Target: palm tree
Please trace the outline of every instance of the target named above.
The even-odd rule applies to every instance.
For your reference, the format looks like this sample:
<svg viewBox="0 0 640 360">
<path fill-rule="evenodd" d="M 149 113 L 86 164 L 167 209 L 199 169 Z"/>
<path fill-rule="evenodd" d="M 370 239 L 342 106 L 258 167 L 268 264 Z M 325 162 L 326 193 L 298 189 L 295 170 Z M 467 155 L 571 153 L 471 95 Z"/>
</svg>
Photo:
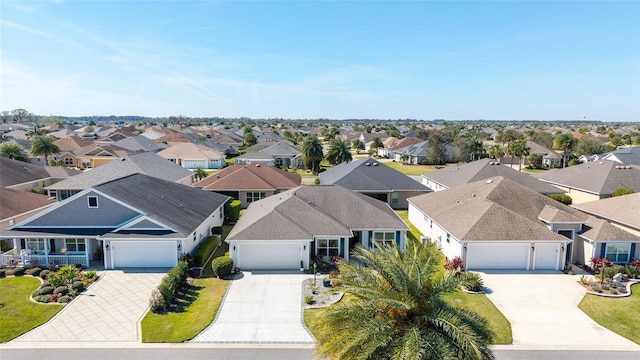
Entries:
<svg viewBox="0 0 640 360">
<path fill-rule="evenodd" d="M 19 161 L 26 162 L 30 162 L 29 156 L 25 152 L 23 148 L 18 144 L 2 144 L 0 147 L 0 156 Z"/>
<path fill-rule="evenodd" d="M 384 147 L 384 145 L 381 140 L 380 137 L 376 136 L 372 137 L 371 148 L 375 149 L 376 156 L 379 148 Z"/>
<path fill-rule="evenodd" d="M 205 178 L 209 175 L 207 171 L 206 171 L 201 167 L 196 167 L 193 172 L 196 181 L 199 181 Z"/>
<path fill-rule="evenodd" d="M 328 151 L 326 159 L 330 164 L 335 165 L 339 164 L 343 162 L 351 162 L 352 158 L 348 145 L 345 141 L 338 138 L 333 138 L 335 139 L 331 140 L 330 147 Z"/>
<path fill-rule="evenodd" d="M 48 163 L 48 156 L 60 152 L 59 147 L 53 142 L 56 140 L 54 137 L 45 135 L 39 135 L 35 137 L 32 143 L 32 147 L 30 151 L 33 155 L 44 155 L 45 165 L 49 164 Z"/>
<path fill-rule="evenodd" d="M 489 148 L 488 153 L 489 157 L 493 158 L 497 160 L 501 157 L 504 156 L 504 151 L 502 147 L 500 145 L 496 144 L 494 145 L 493 145 Z"/>
<path fill-rule="evenodd" d="M 524 157 L 528 156 L 530 149 L 527 145 L 526 140 L 522 139 L 514 141 L 510 143 L 508 147 L 508 151 L 510 152 L 513 157 L 519 157 L 519 171 L 521 171 L 521 168 Z"/>
<path fill-rule="evenodd" d="M 301 152 L 304 160 L 308 167 L 310 167 L 313 172 L 319 172 L 319 165 L 322 160 L 324 156 L 321 143 L 317 136 L 312 135 L 306 137 L 303 142 Z"/>
<path fill-rule="evenodd" d="M 569 152 L 575 148 L 577 141 L 571 134 L 561 133 L 556 135 L 553 141 L 553 147 L 563 151 L 563 167 L 566 167 L 567 161 L 568 156 Z"/>
<path fill-rule="evenodd" d="M 361 150 L 365 150 L 365 144 L 359 139 L 356 139 L 352 140 L 352 148 L 356 149 L 358 155 L 359 154 Z"/>
<path fill-rule="evenodd" d="M 334 359 L 494 359 L 486 344 L 493 338 L 487 321 L 470 310 L 455 307 L 443 300 L 442 295 L 457 291 L 461 280 L 450 272 L 444 272 L 441 264 L 441 254 L 433 244 L 422 244 L 418 241 L 409 240 L 405 252 L 401 251 L 398 246 L 384 246 L 379 250 L 357 247 L 353 253 L 367 266 L 341 262 L 339 268 L 343 284 L 341 289 L 353 299 L 326 308 L 321 312 L 317 330 L 319 355 Z"/>
</svg>

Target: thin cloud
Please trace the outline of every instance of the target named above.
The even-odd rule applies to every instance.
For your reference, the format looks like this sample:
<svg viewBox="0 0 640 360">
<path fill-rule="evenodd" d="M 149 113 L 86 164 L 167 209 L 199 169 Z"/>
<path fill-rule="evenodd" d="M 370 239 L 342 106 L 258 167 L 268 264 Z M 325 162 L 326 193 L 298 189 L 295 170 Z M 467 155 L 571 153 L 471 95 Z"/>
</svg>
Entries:
<svg viewBox="0 0 640 360">
<path fill-rule="evenodd" d="M 85 47 L 78 43 L 51 33 L 46 32 L 35 29 L 19 24 L 4 20 L 0 20 L 0 26 L 1 26 L 36 35 L 43 37 L 71 46 L 76 47 L 83 48 Z"/>
</svg>

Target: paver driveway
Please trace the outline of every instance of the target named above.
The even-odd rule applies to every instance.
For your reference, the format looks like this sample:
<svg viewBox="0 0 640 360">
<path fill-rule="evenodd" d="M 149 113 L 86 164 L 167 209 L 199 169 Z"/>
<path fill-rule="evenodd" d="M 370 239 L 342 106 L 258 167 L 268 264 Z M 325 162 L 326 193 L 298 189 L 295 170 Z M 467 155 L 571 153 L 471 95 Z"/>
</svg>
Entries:
<svg viewBox="0 0 640 360">
<path fill-rule="evenodd" d="M 131 271 L 113 270 L 99 271 L 100 279 L 48 322 L 37 328 L 17 338 L 12 342 L 73 342 L 90 341 L 139 342 L 138 323 L 148 306 L 148 301 L 152 290 L 156 288 L 165 274 L 164 270 L 144 270 L 136 269 Z"/>
<path fill-rule="evenodd" d="M 257 273 L 243 272 L 241 278 L 233 281 L 229 287 L 214 323 L 194 338 L 193 342 L 274 343 L 312 343 L 315 341 L 302 324 L 302 281 L 310 276 L 298 273 L 275 274 L 271 273 Z"/>
<path fill-rule="evenodd" d="M 640 349 L 638 345 L 612 332 L 596 323 L 577 307 L 587 291 L 578 283 L 579 275 L 568 275 L 555 271 L 526 272 L 504 271 L 481 272 L 485 285 L 491 292 L 488 296 L 511 323 L 514 345 L 525 345 L 575 347 L 583 348 Z"/>
</svg>

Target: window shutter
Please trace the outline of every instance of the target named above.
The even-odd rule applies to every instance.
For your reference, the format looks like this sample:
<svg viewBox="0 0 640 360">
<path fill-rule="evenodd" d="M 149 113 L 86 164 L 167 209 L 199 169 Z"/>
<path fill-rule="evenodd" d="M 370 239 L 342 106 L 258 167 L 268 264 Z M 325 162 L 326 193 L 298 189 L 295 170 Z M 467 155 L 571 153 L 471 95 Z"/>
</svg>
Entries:
<svg viewBox="0 0 640 360">
<path fill-rule="evenodd" d="M 636 243 L 631 243 L 629 259 L 630 262 L 630 259 L 634 258 L 634 256 L 636 248 Z"/>
<path fill-rule="evenodd" d="M 370 231 L 368 232 L 369 238 L 368 242 L 369 248 L 373 248 L 374 247 L 373 244 L 373 231 Z"/>
<path fill-rule="evenodd" d="M 395 241 L 397 246 L 400 246 L 400 239 L 401 241 L 400 231 L 396 231 L 395 234 Z"/>
<path fill-rule="evenodd" d="M 344 238 L 340 238 L 339 251 L 339 255 L 343 257 L 344 257 L 346 253 L 345 244 L 346 243 Z"/>
<path fill-rule="evenodd" d="M 605 257 L 606 249 L 606 243 L 602 243 L 601 245 L 600 254 L 600 258 Z"/>
<path fill-rule="evenodd" d="M 23 237 L 22 239 L 21 237 L 20 242 L 21 249 L 25 249 L 26 247 L 26 241 Z"/>
<path fill-rule="evenodd" d="M 50 240 L 49 238 L 49 252 L 51 253 L 56 251 L 55 243 L 55 239 L 51 238 Z"/>
</svg>

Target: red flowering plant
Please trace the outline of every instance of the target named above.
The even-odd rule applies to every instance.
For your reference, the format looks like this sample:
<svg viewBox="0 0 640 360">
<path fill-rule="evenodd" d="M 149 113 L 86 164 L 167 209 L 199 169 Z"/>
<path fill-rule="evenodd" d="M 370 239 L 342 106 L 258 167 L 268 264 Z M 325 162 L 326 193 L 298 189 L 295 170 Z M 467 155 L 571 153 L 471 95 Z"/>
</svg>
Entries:
<svg viewBox="0 0 640 360">
<path fill-rule="evenodd" d="M 603 258 L 593 257 L 590 259 L 591 265 L 591 267 L 593 271 L 599 271 L 603 266 L 608 267 L 609 267 L 613 266 L 613 262 L 609 259 L 602 257 Z"/>
<path fill-rule="evenodd" d="M 452 271 L 458 273 L 462 272 L 463 266 L 464 268 L 463 260 L 458 256 L 457 256 L 450 260 L 446 259 L 444 266 L 445 270 Z"/>
</svg>

